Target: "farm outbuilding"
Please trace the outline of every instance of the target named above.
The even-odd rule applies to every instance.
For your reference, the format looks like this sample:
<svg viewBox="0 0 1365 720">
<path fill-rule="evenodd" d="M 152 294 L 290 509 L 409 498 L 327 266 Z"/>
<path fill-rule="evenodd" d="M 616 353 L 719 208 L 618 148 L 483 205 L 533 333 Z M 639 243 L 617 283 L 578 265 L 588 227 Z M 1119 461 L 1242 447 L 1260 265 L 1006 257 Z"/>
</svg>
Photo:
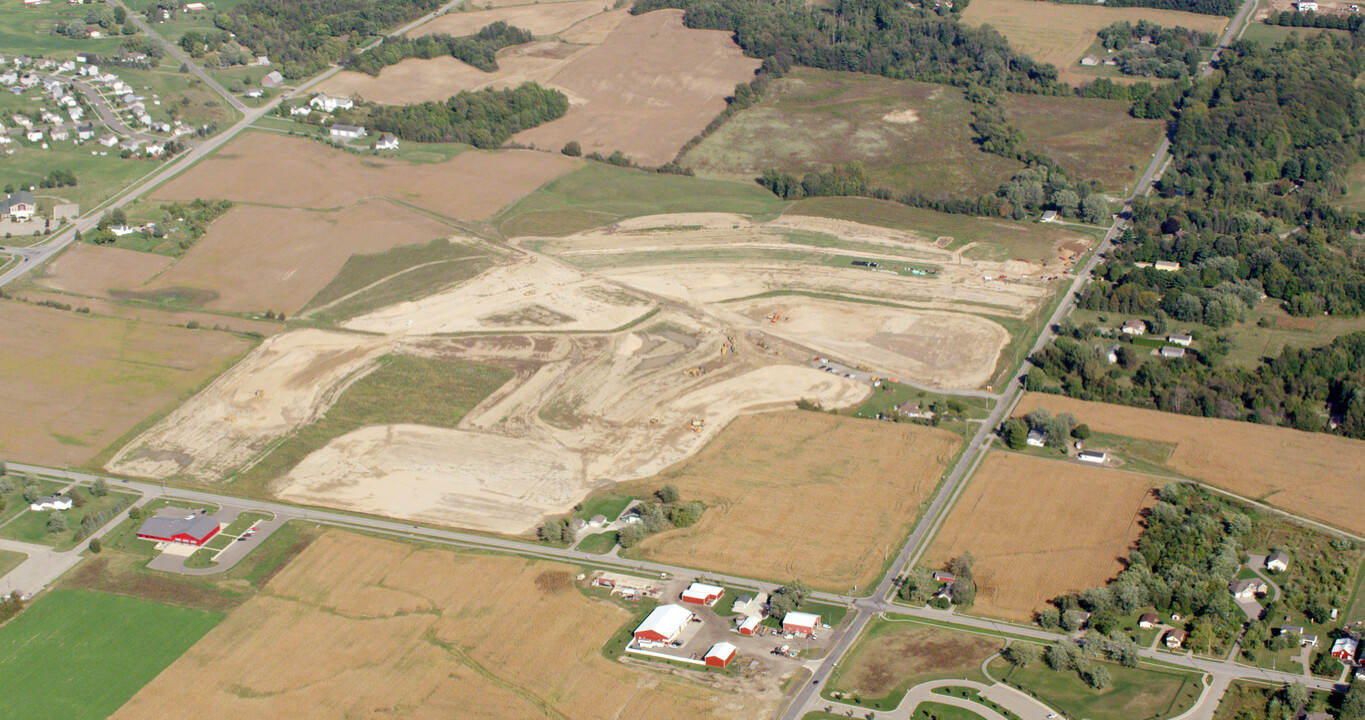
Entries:
<svg viewBox="0 0 1365 720">
<path fill-rule="evenodd" d="M 684 628 L 694 617 L 693 613 L 680 605 L 672 604 L 656 607 L 637 628 L 634 632 L 634 637 L 637 642 L 663 644 L 671 643 L 678 638 Z"/>
<path fill-rule="evenodd" d="M 752 636 L 756 634 L 761 623 L 760 619 L 756 616 L 748 616 L 737 624 L 737 631 L 740 635 L 747 636 Z"/>
<path fill-rule="evenodd" d="M 815 614 L 800 612 L 788 612 L 783 619 L 783 631 L 789 633 L 804 634 L 808 636 L 814 635 L 821 624 L 821 617 Z"/>
<path fill-rule="evenodd" d="M 724 668 L 733 660 L 736 654 L 737 650 L 736 646 L 728 642 L 720 642 L 711 647 L 703 658 L 704 661 L 707 666 Z"/>
<path fill-rule="evenodd" d="M 717 586 L 695 582 L 681 593 L 681 599 L 685 602 L 693 604 L 709 606 L 715 604 L 724 593 L 724 588 Z"/>
<path fill-rule="evenodd" d="M 137 532 L 138 538 L 154 541 L 196 545 L 201 546 L 219 532 L 221 526 L 217 519 L 210 516 L 196 514 L 192 517 L 182 518 L 153 517 L 146 520 Z"/>
<path fill-rule="evenodd" d="M 1358 651 L 1358 641 L 1355 637 L 1345 636 L 1347 637 L 1338 638 L 1334 643 L 1331 650 L 1331 655 L 1341 661 L 1347 663 L 1354 662 Z"/>
<path fill-rule="evenodd" d="M 1078 461 L 1096 464 L 1103 464 L 1107 462 L 1108 458 L 1107 453 L 1096 451 L 1080 451 L 1077 455 Z"/>
</svg>

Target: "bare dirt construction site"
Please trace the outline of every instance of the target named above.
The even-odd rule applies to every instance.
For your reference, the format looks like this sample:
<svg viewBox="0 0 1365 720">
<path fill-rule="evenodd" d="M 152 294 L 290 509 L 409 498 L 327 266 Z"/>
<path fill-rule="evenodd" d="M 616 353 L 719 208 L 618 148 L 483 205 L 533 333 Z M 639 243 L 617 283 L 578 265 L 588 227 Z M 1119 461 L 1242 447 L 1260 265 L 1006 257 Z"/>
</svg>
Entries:
<svg viewBox="0 0 1365 720">
<path fill-rule="evenodd" d="M 444 162 L 415 164 L 401 160 L 360 157 L 313 140 L 265 132 L 245 132 L 216 153 L 157 190 L 152 199 L 188 201 L 202 197 L 281 207 L 332 209 L 346 207 L 377 194 L 459 220 L 480 220 L 558 175 L 578 166 L 580 162 L 555 154 L 518 150 L 487 152 L 470 149 Z"/>
<path fill-rule="evenodd" d="M 1070 412 L 1095 431 L 1174 445 L 1164 465 L 1185 476 L 1354 533 L 1365 533 L 1365 491 L 1358 479 L 1360 467 L 1365 467 L 1365 441 L 1239 421 L 1205 418 L 1115 405 L 1087 402 L 1046 394 L 1030 393 L 1018 404 L 1017 415 L 1041 406 L 1055 413 Z"/>
<path fill-rule="evenodd" d="M 690 30 L 683 26 L 681 10 L 660 10 L 625 19 L 596 49 L 575 56 L 546 83 L 565 92 L 572 104 L 565 117 L 516 134 L 513 141 L 557 152 L 567 141 L 579 141 L 584 153 L 599 152 L 605 156 L 619 149 L 641 165 L 660 165 L 672 160 L 678 149 L 722 111 L 736 84 L 750 80 L 760 61 L 745 57 L 726 31 Z"/>
<path fill-rule="evenodd" d="M 590 599 L 575 587 L 576 566 L 517 558 L 426 549 L 333 530 L 319 538 L 262 589 L 143 689 L 112 717 L 122 719 L 191 715 L 208 720 L 248 716 L 318 718 L 387 716 L 400 707 L 404 717 L 419 718 L 657 718 L 661 720 L 746 719 L 769 716 L 780 698 L 780 678 L 746 670 L 736 677 L 659 667 L 647 668 L 606 659 L 601 648 L 632 616 L 608 601 Z"/>
<path fill-rule="evenodd" d="M 208 233 L 177 261 L 154 254 L 82 245 L 60 256 L 41 283 L 55 289 L 127 299 L 157 299 L 172 295 L 185 298 L 206 309 L 230 312 L 284 311 L 291 316 L 334 278 L 351 255 L 377 253 L 399 246 L 421 243 L 453 233 L 450 226 L 385 200 L 367 200 L 335 212 L 253 206 L 237 206 L 211 225 Z"/>
<path fill-rule="evenodd" d="M 619 492 L 644 495 L 668 484 L 675 485 L 685 500 L 701 500 L 708 506 L 700 521 L 691 527 L 654 535 L 632 552 L 650 560 L 784 582 L 799 579 L 818 589 L 840 592 L 873 584 L 919 514 L 921 502 L 929 496 L 962 440 L 952 432 L 919 426 L 874 422 L 813 412 L 792 411 L 740 417 L 695 457 L 650 479 L 620 487 Z"/>
<path fill-rule="evenodd" d="M 145 419 L 207 381 L 250 348 L 250 340 L 229 334 L 100 317 L 7 301 L 0 306 L 0 330 L 5 338 L 5 350 L 0 355 L 0 397 L 7 399 L 0 423 L 0 456 L 54 466 L 77 465 L 87 461 Z"/>
<path fill-rule="evenodd" d="M 973 611 L 1013 621 L 1028 621 L 1054 597 L 1104 584 L 1123 568 L 1122 562 L 1141 534 L 1143 511 L 1156 501 L 1152 490 L 1160 480 L 1067 461 L 1051 460 L 995 451 L 984 460 L 938 532 L 924 558 L 924 565 L 941 570 L 950 559 L 970 551 L 975 558 L 974 574 L 978 591 Z"/>
<path fill-rule="evenodd" d="M 1096 5 L 1063 4 L 1025 0 L 974 0 L 962 14 L 963 22 L 973 25 L 989 24 L 1007 38 L 1014 49 L 1044 63 L 1052 63 L 1058 68 L 1060 80 L 1078 85 L 1093 80 L 1094 76 L 1078 74 L 1074 69 L 1079 59 L 1096 40 L 1098 30 L 1118 21 L 1136 22 L 1145 19 L 1167 27 L 1183 27 L 1208 32 L 1221 32 L 1228 22 L 1228 17 L 1148 8 L 1113 8 Z"/>
</svg>

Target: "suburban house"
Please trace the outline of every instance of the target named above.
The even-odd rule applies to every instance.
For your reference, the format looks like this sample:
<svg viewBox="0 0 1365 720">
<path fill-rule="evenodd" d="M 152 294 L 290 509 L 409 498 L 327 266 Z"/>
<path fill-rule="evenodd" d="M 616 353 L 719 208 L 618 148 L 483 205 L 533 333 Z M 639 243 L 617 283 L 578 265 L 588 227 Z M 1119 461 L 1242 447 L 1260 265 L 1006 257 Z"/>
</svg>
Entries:
<svg viewBox="0 0 1365 720">
<path fill-rule="evenodd" d="M 739 634 L 745 636 L 751 636 L 755 635 L 761 623 L 760 617 L 751 615 L 738 623 L 736 629 Z"/>
<path fill-rule="evenodd" d="M 1077 459 L 1082 462 L 1097 464 L 1104 464 L 1107 460 L 1107 453 L 1095 451 L 1080 451 L 1077 455 Z"/>
<path fill-rule="evenodd" d="M 1043 431 L 1036 429 L 1031 429 L 1028 434 L 1026 440 L 1027 445 L 1035 447 L 1045 447 L 1045 435 Z"/>
<path fill-rule="evenodd" d="M 680 594 L 682 601 L 692 604 L 708 606 L 714 605 L 724 593 L 724 588 L 702 583 L 694 582 Z"/>
<path fill-rule="evenodd" d="M 324 112 L 332 112 L 338 109 L 351 109 L 353 106 L 353 101 L 348 98 L 343 98 L 333 97 L 320 93 L 309 100 L 310 105 Z"/>
<path fill-rule="evenodd" d="M 202 11 L 206 9 L 205 4 L 198 2 L 192 2 L 184 5 L 182 9 L 186 12 L 195 11 Z"/>
<path fill-rule="evenodd" d="M 814 635 L 821 624 L 821 619 L 819 615 L 801 612 L 790 612 L 785 615 L 782 628 L 785 633 L 803 634 L 809 637 Z"/>
<path fill-rule="evenodd" d="M 1277 551 L 1269 556 L 1266 561 L 1265 566 L 1269 570 L 1277 572 L 1283 572 L 1287 570 L 1290 559 L 1288 555 L 1282 551 Z"/>
<path fill-rule="evenodd" d="M 26 139 L 31 142 L 38 142 L 42 140 L 45 134 L 39 129 L 30 129 L 26 131 Z"/>
<path fill-rule="evenodd" d="M 94 129 L 92 124 L 87 123 L 79 126 L 76 128 L 77 138 L 80 141 L 88 140 L 94 137 Z"/>
<path fill-rule="evenodd" d="M 919 402 L 913 401 L 908 401 L 896 407 L 897 412 L 903 417 L 912 418 L 919 418 L 924 417 L 924 413 Z"/>
<path fill-rule="evenodd" d="M 1229 587 L 1230 591 L 1235 599 L 1253 599 L 1258 595 L 1265 594 L 1268 590 L 1267 584 L 1262 580 L 1253 578 L 1234 580 Z"/>
<path fill-rule="evenodd" d="M 1171 649 L 1176 649 L 1182 647 L 1187 638 L 1188 632 L 1182 629 L 1172 629 L 1165 634 L 1164 641 L 1165 645 Z"/>
<path fill-rule="evenodd" d="M 58 495 L 38 497 L 34 502 L 30 504 L 30 511 L 70 510 L 73 506 L 73 502 L 70 497 Z"/>
<path fill-rule="evenodd" d="M 141 141 L 129 138 L 119 144 L 119 150 L 136 153 L 141 146 Z"/>
<path fill-rule="evenodd" d="M 731 614 L 755 617 L 761 616 L 763 608 L 768 599 L 767 593 L 760 593 L 755 596 L 747 594 L 741 595 L 732 603 Z"/>
<path fill-rule="evenodd" d="M 1299 2 L 1295 3 L 1296 9 L 1300 12 L 1316 12 L 1318 9 L 1318 3 L 1314 0 L 1302 0 Z"/>
<path fill-rule="evenodd" d="M 1137 319 L 1131 319 L 1124 322 L 1121 327 L 1121 331 L 1126 334 L 1140 336 L 1145 334 L 1147 328 L 1144 321 Z"/>
<path fill-rule="evenodd" d="M 274 88 L 282 86 L 284 80 L 282 74 L 277 71 L 272 71 L 261 78 L 260 83 L 262 87 L 270 88 Z"/>
<path fill-rule="evenodd" d="M 197 514 L 186 518 L 151 517 L 144 522 L 137 532 L 138 538 L 159 542 L 186 544 L 201 546 L 219 532 L 221 526 L 217 519 L 207 515 Z"/>
<path fill-rule="evenodd" d="M 9 195 L 0 205 L 0 216 L 8 217 L 16 221 L 26 221 L 31 220 L 36 212 L 36 202 L 32 193 L 28 191 L 19 191 Z"/>
<path fill-rule="evenodd" d="M 1298 637 L 1300 646 L 1305 647 L 1316 647 L 1319 638 L 1314 634 L 1307 633 L 1302 626 L 1286 624 L 1280 628 L 1279 634 L 1293 633 Z"/>
<path fill-rule="evenodd" d="M 1167 337 L 1167 341 L 1174 344 L 1186 347 L 1190 346 L 1193 340 L 1192 336 L 1187 334 L 1172 334 Z"/>
<path fill-rule="evenodd" d="M 1341 661 L 1347 663 L 1354 662 L 1357 655 L 1359 642 L 1356 638 L 1347 636 L 1337 639 L 1334 643 L 1331 650 L 1331 655 Z"/>
<path fill-rule="evenodd" d="M 1160 355 L 1164 358 L 1183 358 L 1186 353 L 1186 348 L 1180 347 L 1165 346 L 1165 347 L 1160 348 Z"/>
<path fill-rule="evenodd" d="M 54 141 L 66 141 L 69 137 L 69 132 L 67 128 L 62 127 L 52 128 L 49 134 L 50 139 Z"/>
<path fill-rule="evenodd" d="M 1139 625 L 1140 629 L 1151 629 L 1157 625 L 1158 621 L 1158 616 L 1153 613 L 1147 613 L 1140 616 L 1139 621 Z"/>
<path fill-rule="evenodd" d="M 707 666 L 724 668 L 734 659 L 737 650 L 736 646 L 728 642 L 723 641 L 713 645 L 703 657 L 703 661 Z"/>
<path fill-rule="evenodd" d="M 302 105 L 300 106 L 296 106 L 290 107 L 289 111 L 291 116 L 307 116 L 311 114 L 312 108 L 306 105 Z"/>
<path fill-rule="evenodd" d="M 683 629 L 694 617 L 693 613 L 680 605 L 670 604 L 660 606 L 654 609 L 636 629 L 633 634 L 636 642 L 642 644 L 668 644 L 674 642 L 680 635 Z"/>
<path fill-rule="evenodd" d="M 97 139 L 98 144 L 108 147 L 113 147 L 118 144 L 118 137 L 109 132 Z"/>
<path fill-rule="evenodd" d="M 329 128 L 330 135 L 333 140 L 346 139 L 357 139 L 366 135 L 366 130 L 362 127 L 343 125 L 334 125 Z"/>
<path fill-rule="evenodd" d="M 244 97 L 249 98 L 260 98 L 264 96 L 264 91 L 260 88 L 253 88 L 255 89 L 248 90 L 244 93 Z"/>
<path fill-rule="evenodd" d="M 395 135 L 389 134 L 383 134 L 375 144 L 375 150 L 396 150 L 399 146 L 399 142 Z"/>
<path fill-rule="evenodd" d="M 1084 66 L 1096 66 L 1100 64 L 1100 61 L 1098 57 L 1092 54 L 1088 54 L 1081 58 L 1080 64 Z"/>
</svg>

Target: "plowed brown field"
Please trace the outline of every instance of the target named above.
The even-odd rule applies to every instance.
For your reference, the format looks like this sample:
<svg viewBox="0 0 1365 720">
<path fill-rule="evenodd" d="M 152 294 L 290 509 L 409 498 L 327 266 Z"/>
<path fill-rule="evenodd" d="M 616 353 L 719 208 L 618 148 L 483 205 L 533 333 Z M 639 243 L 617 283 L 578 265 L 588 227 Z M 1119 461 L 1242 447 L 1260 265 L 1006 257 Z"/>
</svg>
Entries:
<svg viewBox="0 0 1365 720">
<path fill-rule="evenodd" d="M 1365 533 L 1365 486 L 1359 481 L 1360 469 L 1365 466 L 1365 441 L 1237 421 L 1205 418 L 1085 401 L 1032 392 L 1022 400 L 1015 413 L 1022 414 L 1041 406 L 1055 413 L 1069 412 L 1098 432 L 1176 444 L 1167 464 L 1172 469 L 1197 480 L 1352 532 Z"/>
<path fill-rule="evenodd" d="M 1160 480 L 1074 463 L 1041 459 L 1012 453 L 992 452 L 982 463 L 938 533 L 925 557 L 925 564 L 939 569 L 951 558 L 970 551 L 975 558 L 975 574 L 978 590 L 974 611 L 1015 621 L 1028 621 L 1052 597 L 1103 584 L 1122 569 L 1121 563 L 1141 532 L 1141 512 L 1155 500 L 1151 490 Z"/>
<path fill-rule="evenodd" d="M 843 591 L 873 583 L 919 514 L 920 504 L 936 485 L 961 439 L 950 432 L 920 426 L 883 423 L 810 412 L 788 412 L 739 417 L 693 458 L 650 479 L 623 487 L 626 492 L 650 491 L 666 484 L 677 485 L 684 500 L 702 499 L 708 507 L 700 522 L 688 528 L 657 534 L 640 545 L 640 554 L 651 560 L 779 581 L 800 580 L 822 590 Z"/>
<path fill-rule="evenodd" d="M 49 266 L 41 283 L 54 289 L 78 294 L 97 296 L 105 295 L 111 290 L 135 290 L 173 262 L 172 258 L 154 254 L 77 242 L 63 253 Z"/>
<path fill-rule="evenodd" d="M 461 220 L 480 220 L 560 174 L 578 166 L 579 162 L 556 154 L 515 150 L 492 152 L 468 151 L 442 163 L 412 164 L 403 161 L 360 157 L 312 140 L 265 132 L 251 132 L 234 139 L 218 152 L 157 190 L 152 197 L 163 200 L 192 200 L 198 198 L 220 198 L 279 207 L 329 209 L 345 207 L 377 194 Z"/>
<path fill-rule="evenodd" d="M 777 691 L 737 693 L 737 682 L 723 678 L 708 687 L 606 660 L 600 647 L 631 616 L 617 606 L 587 598 L 572 587 L 573 566 L 527 559 L 424 549 L 335 530 L 319 538 L 265 587 L 147 686 L 112 717 L 120 719 L 189 716 L 207 720 L 258 717 L 320 718 L 365 717 L 520 719 L 527 718 L 743 719 L 768 716 L 775 707 Z"/>
</svg>

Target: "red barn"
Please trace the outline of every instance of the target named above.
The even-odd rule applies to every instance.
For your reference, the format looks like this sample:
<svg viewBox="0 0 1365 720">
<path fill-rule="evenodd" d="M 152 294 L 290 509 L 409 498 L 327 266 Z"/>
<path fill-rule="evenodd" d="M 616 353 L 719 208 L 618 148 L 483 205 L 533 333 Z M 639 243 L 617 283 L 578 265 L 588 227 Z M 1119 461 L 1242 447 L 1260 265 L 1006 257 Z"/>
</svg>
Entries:
<svg viewBox="0 0 1365 720">
<path fill-rule="evenodd" d="M 728 642 L 721 642 L 714 645 L 705 655 L 703 659 L 707 666 L 723 668 L 727 666 L 734 658 L 737 650 L 736 646 Z"/>
<path fill-rule="evenodd" d="M 819 615 L 800 612 L 788 612 L 783 619 L 783 631 L 787 633 L 803 634 L 809 636 L 814 635 L 821 624 L 821 619 Z"/>
<path fill-rule="evenodd" d="M 724 589 L 720 587 L 701 583 L 693 582 L 681 595 L 681 599 L 685 602 L 693 604 L 711 606 L 725 593 Z"/>
<path fill-rule="evenodd" d="M 738 624 L 737 631 L 740 635 L 747 636 L 751 636 L 755 635 L 760 625 L 760 618 L 751 616 L 746 618 Z"/>
<path fill-rule="evenodd" d="M 634 637 L 637 642 L 665 644 L 670 643 L 677 639 L 683 629 L 694 617 L 693 613 L 678 605 L 669 604 L 655 608 L 637 628 L 634 632 Z"/>
<path fill-rule="evenodd" d="M 153 517 L 146 520 L 137 533 L 137 537 L 158 542 L 169 542 L 201 546 L 220 531 L 220 523 L 212 517 L 204 515 L 196 515 L 190 518 L 175 518 Z"/>
</svg>

